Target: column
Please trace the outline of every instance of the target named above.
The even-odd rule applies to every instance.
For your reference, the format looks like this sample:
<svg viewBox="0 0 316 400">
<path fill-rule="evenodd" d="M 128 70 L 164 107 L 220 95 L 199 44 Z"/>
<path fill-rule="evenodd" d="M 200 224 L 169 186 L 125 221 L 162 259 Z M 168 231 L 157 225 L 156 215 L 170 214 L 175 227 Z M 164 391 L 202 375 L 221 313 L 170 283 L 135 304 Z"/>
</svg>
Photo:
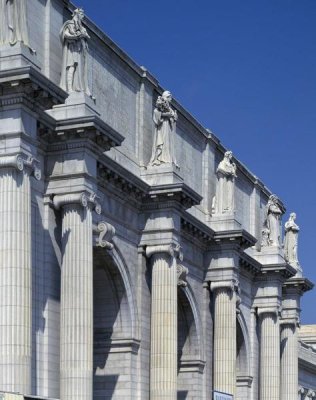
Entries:
<svg viewBox="0 0 316 400">
<path fill-rule="evenodd" d="M 60 339 L 60 400 L 92 400 L 93 396 L 93 241 L 92 213 L 85 193 L 61 195 L 55 196 L 53 201 L 56 209 L 62 208 L 62 246 L 63 256 L 61 276 L 61 316 Z"/>
<path fill-rule="evenodd" d="M 269 307 L 258 309 L 258 313 L 260 320 L 260 396 L 260 400 L 280 400 L 280 336 L 278 316 L 278 311 L 276 307 Z"/>
<path fill-rule="evenodd" d="M 21 154 L 0 158 L 0 297 L 0 391 L 19 392 L 25 394 L 31 394 L 31 344 L 32 322 L 32 275 L 31 218 L 30 171 L 26 171 L 25 166 L 33 164 L 23 158 Z"/>
<path fill-rule="evenodd" d="M 298 347 L 297 326 L 297 322 L 294 318 L 293 320 L 287 320 L 281 321 L 281 400 L 297 400 L 298 382 Z"/>
<path fill-rule="evenodd" d="M 235 285 L 234 281 L 226 281 L 222 282 L 211 282 L 211 291 L 213 292 L 214 300 L 214 390 L 235 395 L 236 389 L 236 345 L 236 306 Z"/>
<path fill-rule="evenodd" d="M 177 273 L 176 264 L 174 256 L 174 249 L 168 245 L 150 246 L 146 248 L 146 255 L 152 259 L 152 282 L 151 305 L 151 343 L 150 366 L 150 400 L 177 400 Z"/>
</svg>

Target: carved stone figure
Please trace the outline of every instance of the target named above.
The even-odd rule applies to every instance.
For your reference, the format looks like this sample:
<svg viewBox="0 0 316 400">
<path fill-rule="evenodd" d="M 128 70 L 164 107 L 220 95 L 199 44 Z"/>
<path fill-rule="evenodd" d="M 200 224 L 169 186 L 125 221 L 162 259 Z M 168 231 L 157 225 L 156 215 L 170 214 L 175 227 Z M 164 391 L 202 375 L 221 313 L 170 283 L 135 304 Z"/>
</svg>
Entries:
<svg viewBox="0 0 316 400">
<path fill-rule="evenodd" d="M 213 201 L 213 213 L 229 213 L 234 211 L 234 183 L 236 176 L 237 178 L 236 172 L 237 168 L 235 164 L 232 160 L 233 155 L 231 151 L 226 151 L 223 160 L 219 164 L 217 170 L 218 183 L 217 184 L 216 195 Z"/>
<path fill-rule="evenodd" d="M 155 131 L 152 155 L 149 165 L 154 166 L 158 166 L 162 164 L 172 164 L 177 165 L 174 155 L 174 149 L 173 138 L 175 134 L 176 126 L 176 122 L 178 118 L 177 113 L 170 105 L 172 98 L 170 91 L 164 91 L 162 95 L 158 97 L 155 110 L 154 111 L 153 118 L 155 126 Z"/>
<path fill-rule="evenodd" d="M 262 246 L 280 246 L 281 242 L 280 222 L 282 214 L 282 210 L 279 206 L 277 196 L 271 195 L 266 206 L 265 213 L 264 228 L 263 230 L 265 234 L 263 237 Z"/>
<path fill-rule="evenodd" d="M 291 265 L 295 267 L 299 267 L 298 255 L 297 254 L 298 238 L 299 226 L 295 223 L 296 215 L 295 213 L 291 213 L 289 219 L 285 224 L 285 229 L 284 250 L 285 260 Z"/>
<path fill-rule="evenodd" d="M 84 11 L 80 8 L 73 11 L 72 19 L 65 22 L 60 33 L 60 37 L 63 47 L 63 60 L 62 64 L 61 87 L 69 93 L 76 92 L 85 92 L 89 97 L 91 94 L 88 85 L 87 71 L 88 57 L 88 46 L 87 39 L 90 38 L 82 23 L 84 16 Z"/>
<path fill-rule="evenodd" d="M 18 42 L 23 42 L 27 46 L 29 46 L 29 42 L 27 24 L 26 4 L 26 0 L 0 0 L 0 16 L 1 20 L 0 27 L 0 44 L 9 44 L 13 46 Z"/>
</svg>

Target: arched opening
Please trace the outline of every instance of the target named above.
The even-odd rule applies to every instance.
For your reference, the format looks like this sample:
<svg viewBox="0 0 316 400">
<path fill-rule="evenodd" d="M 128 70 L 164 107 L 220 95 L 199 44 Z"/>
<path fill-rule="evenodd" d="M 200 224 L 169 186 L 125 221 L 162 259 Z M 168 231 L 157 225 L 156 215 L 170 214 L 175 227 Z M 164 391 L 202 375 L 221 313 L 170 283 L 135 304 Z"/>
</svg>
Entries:
<svg viewBox="0 0 316 400">
<path fill-rule="evenodd" d="M 201 398 L 202 396 L 202 374 L 205 362 L 202 359 L 200 331 L 200 320 L 198 320 L 197 309 L 193 310 L 193 298 L 190 294 L 188 288 L 179 288 L 178 291 L 178 400 L 187 400 Z"/>
<path fill-rule="evenodd" d="M 115 397 L 133 398 L 134 388 L 134 379 L 132 379 L 132 375 L 134 368 L 135 358 L 138 348 L 139 342 L 134 338 L 135 323 L 133 309 L 133 302 L 131 296 L 130 287 L 122 275 L 122 265 L 118 265 L 118 260 L 117 253 L 109 253 L 98 248 L 94 253 L 94 363 L 94 373 L 93 400 L 101 400 L 111 399 Z"/>
</svg>

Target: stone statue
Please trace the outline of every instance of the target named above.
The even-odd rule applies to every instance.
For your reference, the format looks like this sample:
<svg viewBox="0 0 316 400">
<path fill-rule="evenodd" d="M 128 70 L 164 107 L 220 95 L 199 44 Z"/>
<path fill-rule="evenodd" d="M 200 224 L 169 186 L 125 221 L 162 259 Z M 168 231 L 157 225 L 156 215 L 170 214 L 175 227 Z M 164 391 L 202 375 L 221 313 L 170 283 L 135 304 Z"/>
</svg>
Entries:
<svg viewBox="0 0 316 400">
<path fill-rule="evenodd" d="M 27 24 L 26 4 L 26 0 L 0 0 L 0 14 L 1 18 L 0 29 L 0 45 L 7 44 L 13 46 L 20 41 L 29 47 L 29 42 Z"/>
<path fill-rule="evenodd" d="M 271 195 L 266 206 L 265 213 L 264 227 L 262 232 L 264 232 L 262 243 L 261 242 L 262 246 L 280 246 L 281 242 L 280 221 L 281 221 L 282 211 L 279 206 L 277 196 Z"/>
<path fill-rule="evenodd" d="M 60 86 L 69 93 L 76 92 L 85 92 L 89 97 L 91 94 L 88 85 L 87 71 L 88 57 L 88 48 L 87 39 L 90 38 L 82 23 L 84 16 L 84 12 L 82 8 L 74 10 L 71 20 L 66 21 L 63 26 L 60 33 L 60 37 L 63 47 L 63 55 L 61 81 Z"/>
<path fill-rule="evenodd" d="M 298 238 L 299 226 L 295 223 L 296 215 L 295 213 L 291 213 L 289 219 L 285 224 L 285 229 L 284 250 L 285 260 L 291 265 L 295 267 L 299 267 L 298 255 L 297 254 Z"/>
<path fill-rule="evenodd" d="M 233 155 L 231 151 L 226 151 L 223 160 L 219 164 L 217 170 L 218 183 L 217 184 L 216 195 L 213 201 L 213 213 L 230 213 L 234 211 L 234 183 L 236 176 L 237 178 L 236 172 L 237 168 L 235 164 L 232 160 Z"/>
<path fill-rule="evenodd" d="M 172 164 L 177 165 L 174 155 L 174 146 L 173 141 L 176 128 L 176 122 L 178 118 L 177 111 L 171 108 L 170 104 L 172 100 L 172 94 L 168 91 L 164 91 L 162 95 L 158 97 L 155 110 L 154 111 L 153 118 L 155 126 L 155 131 L 152 156 L 148 165 L 154 166 L 158 166 L 162 164 Z"/>
</svg>

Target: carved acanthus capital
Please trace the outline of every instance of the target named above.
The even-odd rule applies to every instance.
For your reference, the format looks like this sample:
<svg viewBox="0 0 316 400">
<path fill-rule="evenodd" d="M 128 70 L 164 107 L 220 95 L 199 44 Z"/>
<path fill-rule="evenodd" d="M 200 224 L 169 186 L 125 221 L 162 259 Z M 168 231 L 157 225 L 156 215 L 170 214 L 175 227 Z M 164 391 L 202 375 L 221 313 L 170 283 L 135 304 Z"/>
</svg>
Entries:
<svg viewBox="0 0 316 400">
<path fill-rule="evenodd" d="M 35 157 L 29 156 L 25 156 L 21 153 L 18 154 L 0 157 L 0 168 L 13 168 L 17 170 L 18 171 L 22 171 L 26 168 L 30 169 L 32 173 L 37 180 L 41 180 L 41 171 L 39 167 L 39 161 L 34 158 Z"/>
<path fill-rule="evenodd" d="M 80 193 L 59 194 L 54 196 L 52 202 L 55 209 L 58 210 L 67 205 L 75 204 L 83 207 L 84 208 L 91 206 L 92 209 L 96 211 L 97 214 L 101 214 L 101 205 L 96 201 L 97 197 L 95 193 L 79 192 Z"/>
<path fill-rule="evenodd" d="M 281 327 L 290 326 L 294 328 L 298 327 L 299 323 L 299 318 L 287 318 L 282 317 L 280 320 L 280 325 Z"/>
<path fill-rule="evenodd" d="M 307 393 L 307 389 L 303 388 L 305 387 L 300 386 L 298 392 L 299 395 L 303 395 Z"/>
<path fill-rule="evenodd" d="M 315 399 L 316 397 L 316 391 L 311 389 L 309 389 L 306 396 L 308 399 Z"/>
<path fill-rule="evenodd" d="M 96 247 L 100 247 L 105 249 L 108 250 L 113 250 L 114 246 L 111 242 L 113 238 L 115 235 L 115 228 L 110 224 L 106 222 L 102 221 L 97 225 L 93 226 L 93 230 L 97 235 L 95 242 Z"/>
<path fill-rule="evenodd" d="M 187 276 L 189 271 L 188 268 L 183 265 L 183 253 L 180 245 L 176 245 L 174 252 L 177 268 L 178 286 L 182 287 L 186 287 L 187 285 L 187 280 L 186 282 Z"/>
</svg>

